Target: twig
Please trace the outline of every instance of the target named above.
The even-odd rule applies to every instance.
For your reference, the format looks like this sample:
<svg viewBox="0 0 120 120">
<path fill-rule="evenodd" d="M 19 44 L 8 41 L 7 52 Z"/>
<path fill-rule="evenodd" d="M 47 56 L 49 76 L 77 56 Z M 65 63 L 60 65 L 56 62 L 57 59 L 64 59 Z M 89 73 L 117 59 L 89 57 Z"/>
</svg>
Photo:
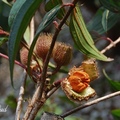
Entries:
<svg viewBox="0 0 120 120">
<path fill-rule="evenodd" d="M 25 87 L 27 75 L 26 71 L 24 69 L 22 80 L 22 84 L 20 88 L 19 96 L 17 105 L 16 112 L 15 120 L 20 120 L 20 116 L 22 107 L 23 97 L 25 91 Z"/>
<path fill-rule="evenodd" d="M 65 118 L 66 117 L 82 109 L 90 106 L 98 103 L 107 99 L 109 99 L 116 96 L 120 95 L 120 91 L 116 91 L 118 92 L 115 92 L 100 98 L 94 100 L 86 103 L 69 111 L 61 115 L 61 117 Z"/>
<path fill-rule="evenodd" d="M 26 66 L 22 64 L 18 61 L 15 60 L 14 63 L 20 66 L 25 69 L 26 69 Z M 4 58 L 9 60 L 9 57 L 8 56 L 1 53 L 0 52 L 0 56 Z"/>
<path fill-rule="evenodd" d="M 34 118 L 41 106 L 40 103 L 41 101 L 41 104 L 42 104 L 41 100 L 42 101 L 43 90 L 44 88 L 46 77 L 47 69 L 51 54 L 52 54 L 52 51 L 56 41 L 58 35 L 63 25 L 69 16 L 72 11 L 75 5 L 79 0 L 74 0 L 72 4 L 74 5 L 74 6 L 70 6 L 69 10 L 68 11 L 58 26 L 58 28 L 56 28 L 56 30 L 54 34 L 53 38 L 49 51 L 47 55 L 43 66 L 43 70 L 41 74 L 41 84 L 39 85 L 38 86 L 35 92 L 31 102 L 30 105 L 29 105 L 24 117 L 23 120 L 29 120 L 27 119 L 32 120 L 34 119 Z M 39 100 L 39 104 L 38 102 Z"/>
<path fill-rule="evenodd" d="M 109 44 L 111 45 L 109 45 L 101 51 L 101 53 L 105 53 L 105 52 L 113 47 L 118 43 L 120 42 L 120 36 L 118 39 L 111 43 Z"/>
</svg>

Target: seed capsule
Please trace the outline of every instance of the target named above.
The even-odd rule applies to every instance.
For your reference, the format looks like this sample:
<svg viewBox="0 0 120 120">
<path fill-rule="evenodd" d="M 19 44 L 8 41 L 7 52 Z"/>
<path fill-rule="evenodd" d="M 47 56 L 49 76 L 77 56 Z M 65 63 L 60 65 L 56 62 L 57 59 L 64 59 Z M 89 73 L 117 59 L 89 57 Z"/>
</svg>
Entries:
<svg viewBox="0 0 120 120">
<path fill-rule="evenodd" d="M 24 46 L 20 51 L 20 59 L 22 64 L 27 65 L 28 57 L 28 51 Z"/>
<path fill-rule="evenodd" d="M 52 36 L 53 38 L 52 34 L 44 34 L 44 33 L 40 35 L 36 43 L 35 53 L 41 58 L 44 60 L 42 61 L 44 61 L 48 52 L 49 51 L 52 40 Z"/>
<path fill-rule="evenodd" d="M 88 100 L 96 95 L 96 94 L 95 90 L 90 87 L 91 86 L 86 87 L 83 91 L 79 92 L 75 92 L 71 86 L 70 83 L 67 78 L 61 82 L 61 84 L 62 88 L 69 99 L 76 102 L 80 102 Z"/>
<path fill-rule="evenodd" d="M 69 99 L 75 101 L 80 101 L 78 102 L 82 101 L 87 100 L 95 96 L 96 94 L 95 90 L 91 88 L 89 84 L 90 82 L 90 78 L 88 74 L 89 73 L 84 72 L 81 67 L 75 68 L 77 67 L 73 67 L 70 71 L 69 74 L 70 75 L 61 82 L 61 86 L 65 93 Z"/>
<path fill-rule="evenodd" d="M 53 58 L 57 65 L 57 66 L 61 66 L 59 67 L 69 64 L 70 60 L 71 62 L 72 52 L 72 47 L 69 45 L 64 44 L 66 43 L 57 42 L 55 46 L 55 49 L 53 51 Z"/>
</svg>

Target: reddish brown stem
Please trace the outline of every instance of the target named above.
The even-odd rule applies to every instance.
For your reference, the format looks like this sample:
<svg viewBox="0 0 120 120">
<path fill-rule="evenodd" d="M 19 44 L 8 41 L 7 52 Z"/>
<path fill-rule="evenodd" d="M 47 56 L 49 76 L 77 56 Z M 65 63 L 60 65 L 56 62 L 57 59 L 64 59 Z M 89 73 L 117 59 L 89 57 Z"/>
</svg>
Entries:
<svg viewBox="0 0 120 120">
<path fill-rule="evenodd" d="M 15 64 L 19 65 L 20 66 L 25 69 L 26 69 L 26 66 L 22 64 L 18 61 L 15 60 Z M 0 56 L 4 58 L 9 60 L 9 57 L 8 56 L 1 53 L 0 52 Z"/>
</svg>

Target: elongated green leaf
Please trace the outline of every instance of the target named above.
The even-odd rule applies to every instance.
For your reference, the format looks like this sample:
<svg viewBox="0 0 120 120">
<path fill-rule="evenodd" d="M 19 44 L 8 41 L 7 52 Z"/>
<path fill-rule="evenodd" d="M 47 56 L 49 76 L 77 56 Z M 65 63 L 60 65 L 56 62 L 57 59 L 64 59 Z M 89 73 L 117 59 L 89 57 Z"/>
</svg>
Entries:
<svg viewBox="0 0 120 120">
<path fill-rule="evenodd" d="M 18 15 L 15 15 L 15 20 L 13 17 L 12 21 L 12 25 L 10 34 L 9 39 L 9 58 L 10 70 L 11 82 L 13 86 L 13 73 L 14 61 L 19 47 L 21 39 L 30 21 L 36 10 L 39 6 L 42 1 L 43 0 L 26 0 L 23 5 L 22 5 L 17 13 L 16 14 Z M 13 12 L 14 15 L 14 6 L 12 10 Z"/>
<path fill-rule="evenodd" d="M 103 14 L 102 20 L 102 24 L 103 28 L 105 31 L 106 33 L 107 31 L 107 21 L 108 23 L 109 10 L 105 10 Z"/>
<path fill-rule="evenodd" d="M 104 23 L 101 22 L 103 18 L 103 14 L 106 10 L 107 9 L 100 8 L 96 13 L 95 15 L 87 25 L 88 30 L 92 32 L 99 33 L 97 34 L 101 34 L 105 33 L 105 29 L 104 31 L 103 26 L 102 24 Z M 114 12 L 109 12 L 107 19 L 107 30 L 111 29 L 120 19 L 120 14 L 112 13 Z"/>
<path fill-rule="evenodd" d="M 73 37 L 73 39 L 76 45 L 81 52 L 89 57 L 91 57 L 101 60 L 105 61 L 109 61 L 111 59 L 109 59 L 104 55 L 100 53 L 97 49 L 94 44 L 94 42 L 86 27 L 84 22 L 82 16 L 81 12 L 78 7 L 75 7 L 75 8 L 72 13 L 70 23 L 70 31 Z"/>
<path fill-rule="evenodd" d="M 51 24 L 57 15 L 59 11 L 61 8 L 61 7 L 62 6 L 58 5 L 56 6 L 51 10 L 47 13 L 46 14 L 42 20 L 42 21 L 39 26 L 36 32 L 34 39 L 30 48 L 29 54 L 28 56 L 28 69 L 29 67 L 30 65 L 30 61 L 34 47 L 36 43 L 37 39 L 38 38 L 40 33 L 49 25 Z M 28 74 L 29 73 L 29 69 L 28 70 Z"/>
<path fill-rule="evenodd" d="M 0 46 L 6 42 L 8 41 L 8 37 L 0 37 Z"/>
<path fill-rule="evenodd" d="M 116 91 L 120 90 L 120 82 L 114 81 L 108 77 L 108 76 L 105 71 L 104 69 L 103 72 L 109 83 L 111 87 L 114 91 Z"/>
<path fill-rule="evenodd" d="M 117 110 L 112 110 L 111 112 L 114 118 L 114 120 L 120 120 L 120 109 L 115 109 Z"/>
<path fill-rule="evenodd" d="M 113 12 L 119 12 L 120 14 L 120 0 L 99 0 L 102 5 L 109 10 Z"/>
<path fill-rule="evenodd" d="M 62 0 L 50 0 L 46 3 L 45 8 L 46 9 L 44 10 L 49 11 L 55 7 L 56 5 L 61 4 L 62 5 L 63 4 Z M 59 19 L 62 19 L 65 14 L 65 9 L 63 8 L 61 8 L 57 16 Z"/>
<path fill-rule="evenodd" d="M 12 8 L 9 15 L 8 22 L 9 26 L 11 27 L 13 22 L 16 17 L 16 16 L 24 3 L 25 3 L 26 0 L 17 0 L 12 7 Z"/>
</svg>

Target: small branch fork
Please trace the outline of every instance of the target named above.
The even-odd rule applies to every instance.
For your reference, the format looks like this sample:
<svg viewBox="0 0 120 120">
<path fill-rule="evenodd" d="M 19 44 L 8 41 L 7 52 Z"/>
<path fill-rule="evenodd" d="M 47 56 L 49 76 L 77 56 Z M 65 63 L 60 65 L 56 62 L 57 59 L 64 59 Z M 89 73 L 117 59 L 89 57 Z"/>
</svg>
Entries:
<svg viewBox="0 0 120 120">
<path fill-rule="evenodd" d="M 120 91 L 116 91 L 118 92 L 115 92 L 100 98 L 94 100 L 86 103 L 71 110 L 61 115 L 61 117 L 65 118 L 66 117 L 82 109 L 90 106 L 98 103 L 107 99 L 109 99 L 116 96 L 120 95 Z"/>
<path fill-rule="evenodd" d="M 105 52 L 113 47 L 115 47 L 116 44 L 120 42 L 120 36 L 118 39 L 111 43 L 109 44 L 111 45 L 109 45 L 101 51 L 101 53 L 105 53 Z"/>
</svg>

